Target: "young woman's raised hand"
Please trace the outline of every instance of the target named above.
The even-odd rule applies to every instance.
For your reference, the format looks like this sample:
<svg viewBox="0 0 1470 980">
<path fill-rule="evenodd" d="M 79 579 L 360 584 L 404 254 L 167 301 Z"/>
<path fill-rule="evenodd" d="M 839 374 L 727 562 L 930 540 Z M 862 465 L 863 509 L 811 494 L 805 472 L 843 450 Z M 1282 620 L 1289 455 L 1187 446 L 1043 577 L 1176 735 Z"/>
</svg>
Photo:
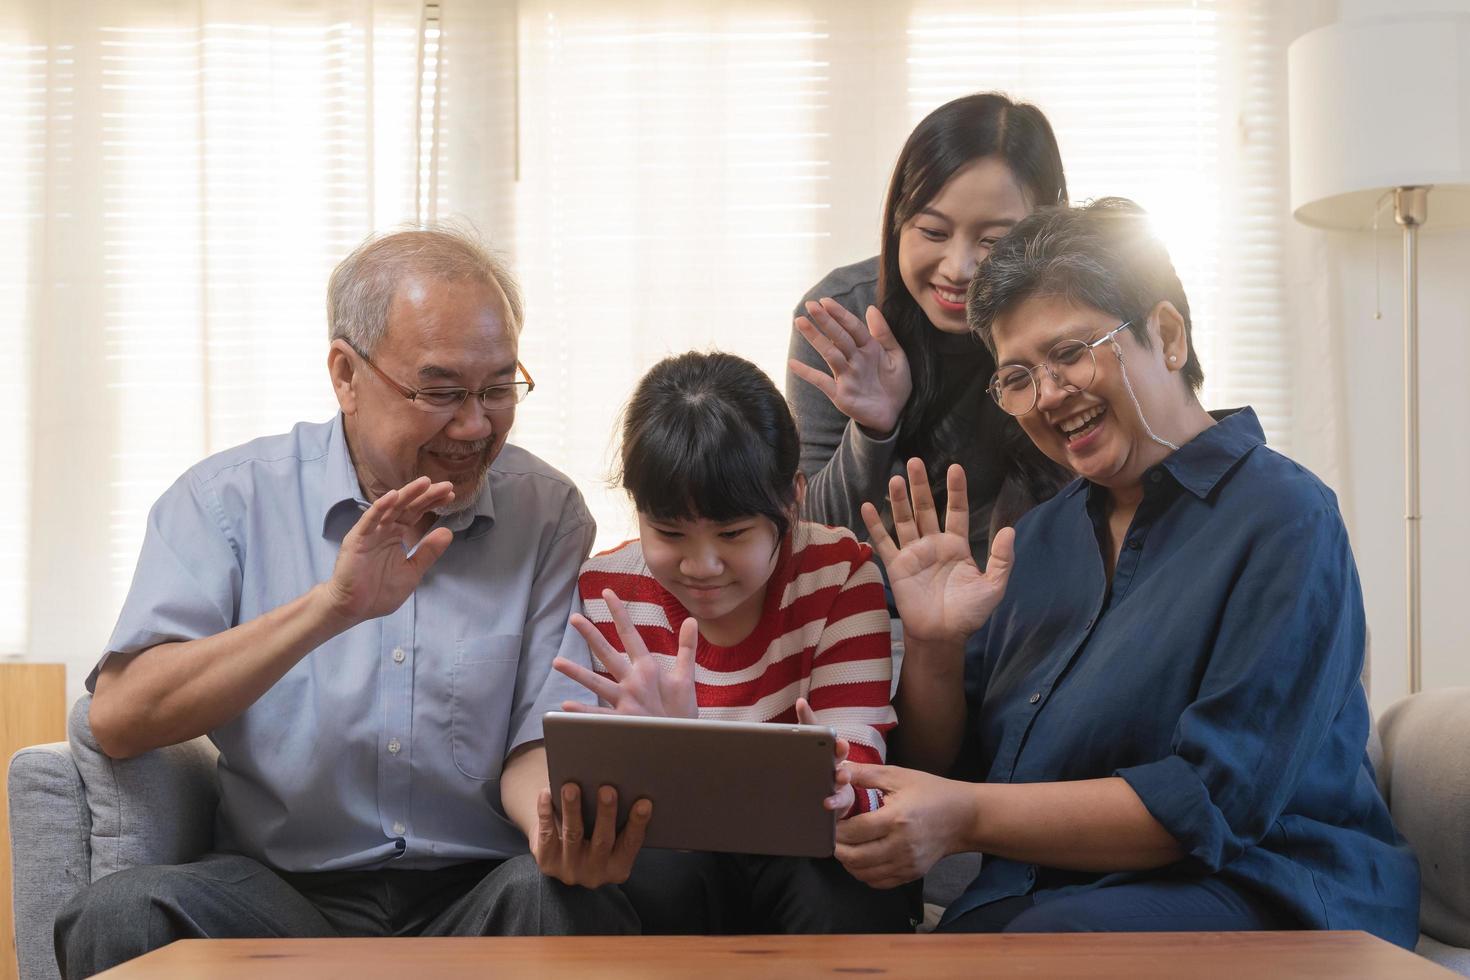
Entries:
<svg viewBox="0 0 1470 980">
<path fill-rule="evenodd" d="M 861 510 L 874 548 L 885 567 L 906 635 L 921 641 L 962 642 L 983 625 L 1003 597 L 1013 560 L 1014 530 L 1004 527 L 993 539 L 986 571 L 979 570 L 971 554 L 968 531 L 969 516 L 965 474 L 961 465 L 950 465 L 947 474 L 948 501 L 945 525 L 942 529 L 923 462 L 912 458 L 907 465 L 909 481 L 895 475 L 888 486 L 897 544 L 890 536 L 872 503 L 864 503 Z"/>
<path fill-rule="evenodd" d="M 568 701 L 563 704 L 564 710 L 575 712 L 694 718 L 698 716 L 694 677 L 695 653 L 698 640 L 698 623 L 691 617 L 685 619 L 680 628 L 678 649 L 672 670 L 663 670 L 638 633 L 623 602 L 609 589 L 602 593 L 623 648 L 622 653 L 614 648 L 592 622 L 579 614 L 573 614 L 570 622 L 586 641 L 592 653 L 610 676 L 605 677 L 583 666 L 558 657 L 553 662 L 555 669 L 597 695 L 605 706 Z"/>
<path fill-rule="evenodd" d="M 793 373 L 822 391 L 841 412 L 881 438 L 892 432 L 913 388 L 907 357 L 878 308 L 870 305 L 866 312 L 866 324 L 829 297 L 805 304 L 809 315 L 795 318 L 795 328 L 825 361 L 832 375 L 794 359 L 788 362 Z"/>
</svg>

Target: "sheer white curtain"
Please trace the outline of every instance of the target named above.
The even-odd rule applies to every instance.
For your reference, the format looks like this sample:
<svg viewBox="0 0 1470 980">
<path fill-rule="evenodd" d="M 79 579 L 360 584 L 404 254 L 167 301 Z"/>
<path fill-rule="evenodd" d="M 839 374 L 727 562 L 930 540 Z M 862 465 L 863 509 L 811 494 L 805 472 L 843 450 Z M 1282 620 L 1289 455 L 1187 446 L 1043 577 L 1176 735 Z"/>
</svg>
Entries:
<svg viewBox="0 0 1470 980">
<path fill-rule="evenodd" d="M 609 487 L 615 418 L 635 379 L 664 353 L 715 346 L 744 354 L 781 378 L 793 304 L 827 269 L 874 253 L 885 180 L 903 137 L 928 110 L 963 92 L 998 88 L 1043 107 L 1057 130 L 1075 199 L 1125 193 L 1152 210 L 1190 292 L 1211 406 L 1255 403 L 1275 444 L 1293 450 L 1304 406 L 1290 389 L 1301 342 L 1284 312 L 1284 34 L 1267 0 L 843 2 L 836 0 L 499 0 L 130 0 L 12 0 L 0 8 L 0 330 L 9 356 L 0 361 L 0 653 L 69 662 L 74 691 L 106 638 L 131 574 L 148 505 L 169 482 L 202 455 L 334 410 L 324 374 L 324 281 L 334 262 L 367 233 L 413 219 L 466 220 L 513 259 L 526 289 L 528 320 L 521 354 L 539 382 L 513 437 L 570 474 L 584 487 L 608 545 L 629 533 L 627 504 Z"/>
<path fill-rule="evenodd" d="M 413 218 L 420 3 L 131 0 L 127 3 L 10 0 L 0 28 L 0 197 L 7 219 L 0 223 L 0 329 L 6 332 L 0 454 L 7 490 L 0 520 L 0 651 L 67 663 L 74 693 L 99 652 L 130 580 L 149 505 L 182 470 L 208 453 L 335 410 L 324 373 L 324 281 L 334 262 L 371 229 Z"/>
</svg>

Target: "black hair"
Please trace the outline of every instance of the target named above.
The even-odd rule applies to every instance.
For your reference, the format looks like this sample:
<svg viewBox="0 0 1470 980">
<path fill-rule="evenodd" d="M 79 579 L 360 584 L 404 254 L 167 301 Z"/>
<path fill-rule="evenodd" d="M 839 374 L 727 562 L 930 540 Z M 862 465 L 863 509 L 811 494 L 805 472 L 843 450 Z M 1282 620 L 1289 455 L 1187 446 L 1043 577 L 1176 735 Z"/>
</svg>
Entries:
<svg viewBox="0 0 1470 980">
<path fill-rule="evenodd" d="M 659 520 L 704 519 L 721 522 L 759 515 L 772 520 L 782 541 L 790 529 L 795 506 L 799 448 L 797 429 L 786 401 L 771 379 L 753 363 L 732 354 L 691 352 L 664 359 L 645 374 L 636 387 L 623 415 L 619 483 L 630 495 L 638 511 Z"/>
<path fill-rule="evenodd" d="M 932 439 L 936 425 L 979 373 L 983 385 L 994 367 L 992 355 L 977 347 L 973 357 L 940 354 L 935 344 L 937 331 L 902 281 L 899 263 L 899 243 L 903 226 L 935 197 L 954 173 L 977 159 L 995 156 L 1011 170 L 1031 207 L 1068 203 L 1065 175 L 1055 135 L 1043 112 L 1033 105 L 1015 102 L 1000 93 L 979 93 L 956 99 L 934 110 L 920 122 L 905 142 L 894 168 L 884 205 L 879 270 L 878 306 L 906 354 L 912 376 L 912 392 L 901 413 L 898 451 L 902 457 L 919 456 L 932 466 L 942 465 Z"/>
<path fill-rule="evenodd" d="M 1190 392 L 1198 391 L 1205 377 L 1193 343 L 1190 308 L 1181 282 L 1162 242 L 1152 233 L 1145 211 L 1130 199 L 1113 197 L 1100 199 L 1085 206 L 1042 208 L 1027 217 L 994 247 L 971 284 L 967 298 L 967 321 L 993 355 L 995 351 L 994 321 L 1012 307 L 1032 297 L 1057 296 L 1129 321 L 1129 329 L 1143 346 L 1148 348 L 1147 318 L 1159 301 L 1169 300 L 1181 314 L 1185 330 L 1188 357 L 1180 373 Z"/>
</svg>

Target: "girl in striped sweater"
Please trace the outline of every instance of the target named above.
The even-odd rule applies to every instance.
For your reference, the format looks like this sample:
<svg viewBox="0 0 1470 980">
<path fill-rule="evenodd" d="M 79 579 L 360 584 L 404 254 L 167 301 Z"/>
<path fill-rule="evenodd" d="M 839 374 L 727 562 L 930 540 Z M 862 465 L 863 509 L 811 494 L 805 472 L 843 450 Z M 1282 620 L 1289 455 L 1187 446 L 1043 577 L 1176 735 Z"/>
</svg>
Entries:
<svg viewBox="0 0 1470 980">
<path fill-rule="evenodd" d="M 890 702 L 892 667 L 884 591 L 869 548 L 849 532 L 796 519 L 804 483 L 798 471 L 799 438 L 789 408 L 771 380 L 752 363 L 726 353 L 688 353 L 661 361 L 639 382 L 623 421 L 620 478 L 638 512 L 639 538 L 587 560 L 579 577 L 582 614 L 571 619 L 604 669 L 597 673 L 559 658 L 556 668 L 600 696 L 601 707 L 568 702 L 566 709 L 831 726 L 839 735 L 838 760 L 881 763 L 895 718 Z M 649 850 L 640 853 L 624 889 L 648 933 L 827 932 L 907 931 L 908 895 L 901 889 L 879 892 L 857 882 L 834 860 Z M 875 808 L 881 801 L 869 790 L 855 793 L 840 765 L 827 806 L 842 816 Z"/>
</svg>

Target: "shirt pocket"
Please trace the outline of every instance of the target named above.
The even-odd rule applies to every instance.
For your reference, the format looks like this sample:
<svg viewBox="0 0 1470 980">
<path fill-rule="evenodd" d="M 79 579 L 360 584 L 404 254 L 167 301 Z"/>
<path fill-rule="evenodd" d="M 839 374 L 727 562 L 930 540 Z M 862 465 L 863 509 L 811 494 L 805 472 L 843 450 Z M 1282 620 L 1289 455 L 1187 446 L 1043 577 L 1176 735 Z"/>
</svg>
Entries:
<svg viewBox="0 0 1470 980">
<path fill-rule="evenodd" d="M 452 670 L 451 693 L 451 712 L 452 758 L 457 769 L 468 777 L 481 780 L 497 780 L 501 771 L 510 721 L 521 643 L 521 635 L 500 634 L 471 637 L 459 641 Z"/>
</svg>

